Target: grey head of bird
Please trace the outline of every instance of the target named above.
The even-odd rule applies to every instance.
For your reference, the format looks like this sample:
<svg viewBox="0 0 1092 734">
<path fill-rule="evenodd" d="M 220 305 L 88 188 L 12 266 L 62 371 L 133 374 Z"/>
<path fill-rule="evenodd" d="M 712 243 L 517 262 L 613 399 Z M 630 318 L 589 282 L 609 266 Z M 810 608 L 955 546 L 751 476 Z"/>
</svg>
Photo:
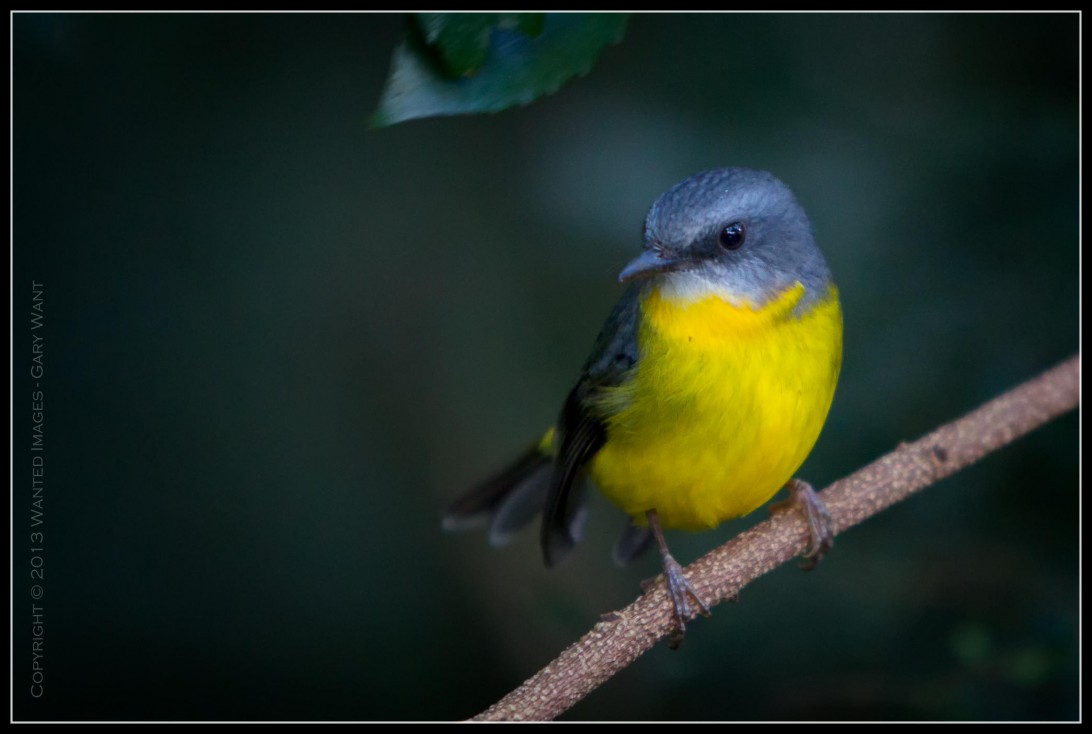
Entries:
<svg viewBox="0 0 1092 734">
<path fill-rule="evenodd" d="M 790 189 L 768 172 L 739 168 L 723 168 L 697 173 L 667 190 L 653 203 L 644 222 L 643 252 L 620 272 L 620 281 L 648 280 L 657 284 L 664 296 L 684 302 L 715 294 L 734 304 L 761 307 L 800 282 L 806 290 L 801 307 L 824 295 L 830 281 L 829 269 L 815 241 L 810 221 Z"/>
</svg>

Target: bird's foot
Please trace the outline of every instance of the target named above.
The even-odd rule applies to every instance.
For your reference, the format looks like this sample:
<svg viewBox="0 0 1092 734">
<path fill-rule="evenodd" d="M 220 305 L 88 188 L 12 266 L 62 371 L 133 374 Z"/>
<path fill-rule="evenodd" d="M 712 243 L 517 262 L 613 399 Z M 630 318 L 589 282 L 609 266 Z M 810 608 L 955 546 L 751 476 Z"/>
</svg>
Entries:
<svg viewBox="0 0 1092 734">
<path fill-rule="evenodd" d="M 776 512 L 797 508 L 803 512 L 808 525 L 811 537 L 811 545 L 803 557 L 806 561 L 800 566 L 807 571 L 816 567 L 833 545 L 834 537 L 833 521 L 825 505 L 810 484 L 802 480 L 794 478 L 790 480 L 786 486 L 790 495 L 788 499 L 771 505 L 770 512 Z"/>
<path fill-rule="evenodd" d="M 707 617 L 711 615 L 710 610 L 687 579 L 680 564 L 674 559 L 668 549 L 655 510 L 647 513 L 650 527 L 659 546 L 662 558 L 664 572 L 663 576 L 668 594 L 672 601 L 675 621 L 675 627 L 668 639 L 668 646 L 672 649 L 676 649 L 680 646 L 686 630 L 686 623 L 699 613 Z M 653 583 L 649 581 L 641 585 L 647 591 Z"/>
<path fill-rule="evenodd" d="M 687 579 L 681 567 L 671 554 L 667 553 L 663 555 L 664 578 L 666 587 L 673 604 L 676 625 L 668 640 L 668 646 L 672 649 L 676 649 L 680 646 L 686 630 L 686 622 L 693 618 L 699 613 L 708 618 L 711 614 L 707 606 Z"/>
</svg>

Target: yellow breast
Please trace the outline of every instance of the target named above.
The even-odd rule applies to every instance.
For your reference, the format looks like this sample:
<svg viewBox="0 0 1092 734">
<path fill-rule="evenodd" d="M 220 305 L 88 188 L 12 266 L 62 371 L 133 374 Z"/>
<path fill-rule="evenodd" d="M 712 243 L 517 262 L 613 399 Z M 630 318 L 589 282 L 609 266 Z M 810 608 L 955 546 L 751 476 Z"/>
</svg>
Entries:
<svg viewBox="0 0 1092 734">
<path fill-rule="evenodd" d="M 802 313 L 796 313 L 805 290 L 799 283 L 762 308 L 734 305 L 714 295 L 687 304 L 669 300 L 654 288 L 642 296 L 638 344 L 640 357 L 629 381 L 606 392 L 599 407 L 606 417 L 607 442 L 590 463 L 590 474 L 605 495 L 638 520 L 654 508 L 666 528 L 705 529 L 750 512 L 770 499 L 794 475 L 812 448 L 829 412 L 841 363 L 842 320 L 836 287 Z"/>
</svg>

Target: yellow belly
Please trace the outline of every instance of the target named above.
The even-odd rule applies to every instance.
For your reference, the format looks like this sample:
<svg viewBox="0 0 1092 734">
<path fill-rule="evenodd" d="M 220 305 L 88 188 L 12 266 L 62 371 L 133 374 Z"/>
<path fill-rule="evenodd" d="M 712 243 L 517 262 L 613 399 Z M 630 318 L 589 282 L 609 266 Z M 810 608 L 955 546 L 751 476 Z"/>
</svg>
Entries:
<svg viewBox="0 0 1092 734">
<path fill-rule="evenodd" d="M 842 320 L 836 287 L 801 316 L 793 312 L 805 292 L 799 284 L 761 309 L 733 306 L 715 295 L 686 304 L 668 301 L 656 289 L 642 296 L 642 321 L 638 336 L 640 358 L 630 381 L 605 393 L 599 406 L 606 417 L 607 441 L 589 464 L 592 478 L 607 497 L 643 524 L 643 513 L 655 508 L 664 527 L 698 530 L 750 512 L 768 501 L 793 476 L 812 448 L 828 415 L 841 363 Z"/>
</svg>

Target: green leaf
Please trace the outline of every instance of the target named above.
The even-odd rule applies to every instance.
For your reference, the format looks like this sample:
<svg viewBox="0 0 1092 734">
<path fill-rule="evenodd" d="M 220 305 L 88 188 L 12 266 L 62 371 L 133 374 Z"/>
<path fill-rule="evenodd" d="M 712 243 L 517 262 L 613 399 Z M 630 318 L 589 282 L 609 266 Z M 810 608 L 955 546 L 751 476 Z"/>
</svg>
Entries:
<svg viewBox="0 0 1092 734">
<path fill-rule="evenodd" d="M 409 37 L 394 51 L 391 73 L 370 124 L 380 127 L 415 118 L 442 115 L 494 112 L 516 105 L 524 105 L 541 96 L 555 92 L 568 79 L 588 72 L 604 45 L 620 41 L 629 15 L 604 13 L 569 14 L 563 13 L 423 13 L 413 16 Z"/>
<path fill-rule="evenodd" d="M 436 53 L 441 63 L 441 70 L 451 79 L 473 75 L 485 63 L 490 47 L 492 28 L 497 27 L 514 28 L 531 37 L 540 35 L 544 22 L 544 13 L 418 13 L 413 18 L 428 47 Z"/>
</svg>

